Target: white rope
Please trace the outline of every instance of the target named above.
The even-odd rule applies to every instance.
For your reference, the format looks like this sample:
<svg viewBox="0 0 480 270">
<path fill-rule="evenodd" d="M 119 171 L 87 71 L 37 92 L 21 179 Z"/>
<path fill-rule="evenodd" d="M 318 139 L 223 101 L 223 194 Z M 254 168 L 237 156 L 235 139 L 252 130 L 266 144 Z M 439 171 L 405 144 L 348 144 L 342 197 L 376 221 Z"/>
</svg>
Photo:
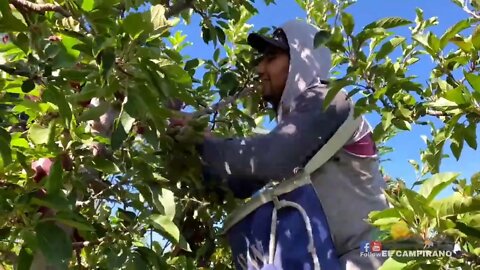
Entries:
<svg viewBox="0 0 480 270">
<path fill-rule="evenodd" d="M 269 251 L 269 259 L 268 263 L 273 265 L 275 254 L 276 231 L 277 215 L 277 207 L 279 207 L 278 197 L 273 197 L 274 208 L 273 209 L 272 213 L 271 230 L 270 234 Z"/>
<path fill-rule="evenodd" d="M 273 200 L 275 206 L 273 210 L 272 216 L 271 231 L 269 247 L 269 263 L 272 264 L 275 256 L 276 229 L 277 217 L 277 210 L 286 207 L 292 207 L 298 210 L 301 214 L 305 223 L 307 231 L 309 242 L 308 246 L 308 250 L 311 254 L 314 266 L 314 270 L 321 270 L 319 261 L 314 243 L 313 231 L 311 226 L 310 219 L 302 206 L 296 203 L 284 200 L 279 201 L 275 196 Z"/>
</svg>

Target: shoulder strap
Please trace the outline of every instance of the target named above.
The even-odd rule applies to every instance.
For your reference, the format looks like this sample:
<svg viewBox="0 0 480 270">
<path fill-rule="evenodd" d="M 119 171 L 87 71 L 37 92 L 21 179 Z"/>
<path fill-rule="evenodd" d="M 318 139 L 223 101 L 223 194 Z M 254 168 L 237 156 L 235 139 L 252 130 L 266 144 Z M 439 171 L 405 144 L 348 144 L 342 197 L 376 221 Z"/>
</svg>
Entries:
<svg viewBox="0 0 480 270">
<path fill-rule="evenodd" d="M 348 142 L 362 122 L 363 118 L 361 116 L 354 119 L 354 106 L 352 106 L 350 110 L 347 118 L 338 129 L 334 134 L 327 142 L 310 160 L 305 166 L 303 172 L 307 174 L 311 174 L 325 163 L 340 149 Z"/>
</svg>

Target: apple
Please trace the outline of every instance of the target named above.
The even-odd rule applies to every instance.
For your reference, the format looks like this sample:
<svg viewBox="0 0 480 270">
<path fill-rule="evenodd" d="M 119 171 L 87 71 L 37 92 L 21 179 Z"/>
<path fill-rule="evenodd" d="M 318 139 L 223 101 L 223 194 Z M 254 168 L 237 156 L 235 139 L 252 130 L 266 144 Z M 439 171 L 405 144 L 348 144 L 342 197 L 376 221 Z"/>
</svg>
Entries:
<svg viewBox="0 0 480 270">
<path fill-rule="evenodd" d="M 53 163 L 53 161 L 49 158 L 40 158 L 40 159 L 36 161 L 31 164 L 31 168 L 35 171 L 35 175 L 33 177 L 34 181 L 38 183 L 39 182 L 46 176 L 49 175 L 50 170 Z"/>
</svg>

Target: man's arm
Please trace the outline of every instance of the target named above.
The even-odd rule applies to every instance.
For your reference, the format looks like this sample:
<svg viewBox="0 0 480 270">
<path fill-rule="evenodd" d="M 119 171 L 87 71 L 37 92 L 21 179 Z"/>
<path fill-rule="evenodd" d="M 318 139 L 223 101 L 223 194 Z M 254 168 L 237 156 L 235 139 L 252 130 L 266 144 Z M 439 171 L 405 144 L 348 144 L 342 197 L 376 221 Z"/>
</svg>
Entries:
<svg viewBox="0 0 480 270">
<path fill-rule="evenodd" d="M 324 113 L 322 104 L 326 94 L 327 88 L 315 88 L 306 91 L 296 99 L 296 108 L 283 118 L 281 122 L 268 134 L 257 135 L 249 138 L 206 138 L 204 142 L 199 148 L 204 163 L 204 176 L 209 178 L 225 180 L 237 197 L 247 197 L 271 180 L 282 180 L 293 176 L 296 168 L 304 166 L 308 161 L 330 138 L 347 118 L 351 105 L 342 91 L 338 94 Z"/>
</svg>

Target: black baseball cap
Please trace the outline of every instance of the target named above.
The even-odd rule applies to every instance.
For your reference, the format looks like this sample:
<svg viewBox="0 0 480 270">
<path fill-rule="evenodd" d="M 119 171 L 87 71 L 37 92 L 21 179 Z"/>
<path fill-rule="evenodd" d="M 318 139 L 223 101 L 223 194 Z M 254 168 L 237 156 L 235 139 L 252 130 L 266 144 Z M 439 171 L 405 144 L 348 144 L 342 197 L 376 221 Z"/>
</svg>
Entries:
<svg viewBox="0 0 480 270">
<path fill-rule="evenodd" d="M 289 47 L 287 38 L 284 32 L 281 28 L 277 28 L 273 33 L 271 37 L 265 36 L 257 33 L 253 33 L 249 35 L 247 40 L 248 44 L 259 52 L 264 53 L 267 49 L 271 47 L 275 47 L 289 52 Z"/>
</svg>

